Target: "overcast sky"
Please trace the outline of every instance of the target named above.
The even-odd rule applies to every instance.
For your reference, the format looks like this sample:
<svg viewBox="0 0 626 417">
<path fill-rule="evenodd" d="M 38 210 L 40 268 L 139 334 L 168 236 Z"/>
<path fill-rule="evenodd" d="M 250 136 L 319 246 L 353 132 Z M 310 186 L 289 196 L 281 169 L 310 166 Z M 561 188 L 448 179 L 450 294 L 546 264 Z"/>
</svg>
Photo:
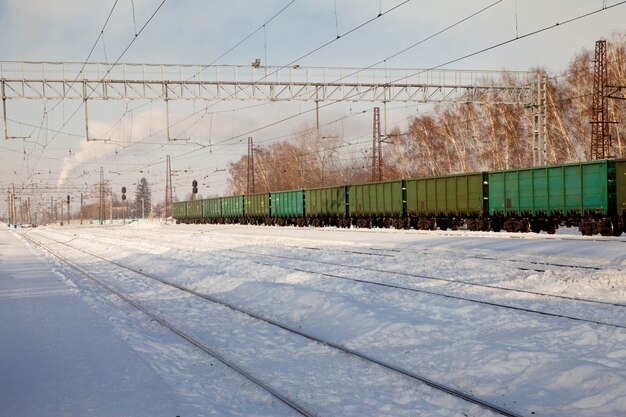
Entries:
<svg viewBox="0 0 626 417">
<path fill-rule="evenodd" d="M 366 67 L 381 61 L 460 20 L 493 4 L 489 9 L 446 32 L 386 62 L 387 67 L 430 68 L 554 24 L 618 3 L 614 0 L 472 0 L 318 0 L 240 0 L 218 1 L 196 0 L 167 0 L 119 61 L 137 63 L 210 64 L 257 29 L 251 37 L 216 63 L 247 65 L 259 57 L 264 65 L 281 66 L 296 61 L 301 66 L 344 67 Z M 173 135 L 181 135 L 203 145 L 167 143 L 161 130 L 165 113 L 163 102 L 89 102 L 89 123 L 94 135 L 109 133 L 115 143 L 85 142 L 83 110 L 69 118 L 81 103 L 67 100 L 49 112 L 54 103 L 8 100 L 9 136 L 31 136 L 28 140 L 14 139 L 1 143 L 0 187 L 34 183 L 41 187 L 63 187 L 75 195 L 98 178 L 101 165 L 116 189 L 125 184 L 130 190 L 143 175 L 152 183 L 156 200 L 161 199 L 165 176 L 165 155 L 172 155 L 174 169 L 187 170 L 175 179 L 178 197 L 183 198 L 193 177 L 200 180 L 203 195 L 224 193 L 227 163 L 248 151 L 243 138 L 216 149 L 206 146 L 313 108 L 311 103 L 221 102 L 209 114 L 192 120 L 194 124 L 173 126 Z M 88 61 L 92 62 L 115 62 L 163 0 L 0 0 L 0 25 L 4 28 L 0 43 L 0 61 L 84 62 L 116 2 L 108 24 Z M 595 41 L 626 29 L 626 5 L 619 6 L 457 62 L 445 68 L 528 70 L 533 67 L 544 67 L 556 75 L 584 48 L 593 50 Z M 255 141 L 266 144 L 305 125 L 315 125 L 315 114 L 310 112 L 254 133 Z M 329 125 L 329 129 L 342 132 L 349 141 L 365 141 L 371 134 L 371 112 Z M 319 113 L 322 123 L 372 110 L 376 103 L 329 106 Z M 406 128 L 407 117 L 420 110 L 417 106 L 390 103 L 388 117 L 390 127 Z M 178 121 L 205 107 L 205 103 L 171 104 L 170 120 Z M 297 59 L 380 14 L 380 17 L 305 58 Z M 263 28 L 262 25 L 286 6 L 283 11 Z M 129 107 L 145 104 L 128 114 Z M 5 212 L 6 204 L 1 203 L 0 214 Z M 195 149 L 191 155 L 179 156 Z"/>
</svg>

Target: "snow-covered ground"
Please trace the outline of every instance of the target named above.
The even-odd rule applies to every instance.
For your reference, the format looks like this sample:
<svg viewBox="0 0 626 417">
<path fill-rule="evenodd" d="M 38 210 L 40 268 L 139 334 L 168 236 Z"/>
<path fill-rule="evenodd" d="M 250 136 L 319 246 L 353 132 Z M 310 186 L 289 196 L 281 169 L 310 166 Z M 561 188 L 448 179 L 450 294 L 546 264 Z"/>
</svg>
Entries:
<svg viewBox="0 0 626 417">
<path fill-rule="evenodd" d="M 559 230 L 558 235 L 339 229 L 290 228 L 229 225 L 178 225 L 141 222 L 123 226 L 45 227 L 1 232 L 0 273 L 7 271 L 8 246 L 17 255 L 37 254 L 45 263 L 33 261 L 15 276 L 27 275 L 17 290 L 0 277 L 0 304 L 17 322 L 1 324 L 1 372 L 21 376 L 19 388 L 0 374 L 0 415 L 51 415 L 45 384 L 28 389 L 28 376 L 37 372 L 14 346 L 48 338 L 46 325 L 13 312 L 41 291 L 50 300 L 45 311 L 64 310 L 60 332 L 72 339 L 71 347 L 80 360 L 63 360 L 59 366 L 68 367 L 66 384 L 84 385 L 85 373 L 96 380 L 100 394 L 62 392 L 57 415 L 83 415 L 85 395 L 95 395 L 91 415 L 112 415 L 101 405 L 119 396 L 123 400 L 117 415 L 294 415 L 298 414 L 257 386 L 28 241 L 32 239 L 64 257 L 210 348 L 315 415 L 334 416 L 492 415 L 496 414 L 382 367 L 137 274 L 83 252 L 95 254 L 238 307 L 262 317 L 354 351 L 525 416 L 626 416 L 626 238 L 581 237 L 571 230 Z M 103 353 L 106 363 L 88 360 L 79 355 L 97 338 L 114 347 Z M 48 372 L 58 372 L 55 356 L 30 362 Z M 43 264 L 60 278 L 54 285 L 37 281 Z M 75 333 L 73 321 L 93 320 L 87 337 Z M 30 409 L 43 412 L 19 414 L 19 407 L 28 398 Z M 65 304 L 66 292 L 83 303 Z M 123 383 L 138 391 L 135 403 Z M 124 375 L 122 386 L 116 386 L 116 375 Z"/>
</svg>

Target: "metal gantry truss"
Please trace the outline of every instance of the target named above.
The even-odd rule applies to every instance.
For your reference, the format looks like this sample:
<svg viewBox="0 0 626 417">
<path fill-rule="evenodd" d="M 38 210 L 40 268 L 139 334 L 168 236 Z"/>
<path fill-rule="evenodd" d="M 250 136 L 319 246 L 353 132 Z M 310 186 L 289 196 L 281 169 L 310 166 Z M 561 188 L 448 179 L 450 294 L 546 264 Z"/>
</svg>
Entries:
<svg viewBox="0 0 626 417">
<path fill-rule="evenodd" d="M 238 100 L 296 101 L 407 102 L 411 103 L 442 102 L 522 104 L 532 103 L 533 72 L 476 71 L 472 70 L 433 70 L 382 68 L 367 68 L 275 67 L 174 65 L 158 64 L 118 64 L 113 67 L 105 63 L 57 63 L 0 61 L 3 99 L 16 99 L 55 100 L 59 99 L 100 100 Z"/>
<path fill-rule="evenodd" d="M 124 64 L 92 63 L 24 62 L 0 61 L 0 74 L 6 137 L 7 100 L 20 99 L 43 100 L 84 100 L 86 136 L 88 140 L 88 100 L 163 100 L 167 104 L 172 100 L 195 100 L 210 101 L 233 100 L 341 102 L 465 103 L 518 104 L 532 109 L 535 114 L 541 113 L 544 101 L 537 92 L 537 76 L 534 72 L 431 69 L 304 67 L 296 65 L 288 67 L 171 65 L 161 64 Z"/>
</svg>

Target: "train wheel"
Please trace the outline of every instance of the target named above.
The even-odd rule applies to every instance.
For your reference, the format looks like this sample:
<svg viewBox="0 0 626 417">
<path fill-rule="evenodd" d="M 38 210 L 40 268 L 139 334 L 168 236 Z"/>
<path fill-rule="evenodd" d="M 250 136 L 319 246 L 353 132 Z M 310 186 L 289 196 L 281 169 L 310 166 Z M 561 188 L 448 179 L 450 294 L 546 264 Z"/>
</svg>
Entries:
<svg viewBox="0 0 626 417">
<path fill-rule="evenodd" d="M 607 219 L 603 219 L 600 223 L 600 234 L 603 236 L 613 236 L 614 230 L 613 224 L 612 224 L 611 220 Z"/>
<path fill-rule="evenodd" d="M 554 223 L 550 223 L 549 225 L 548 223 L 546 230 L 548 234 L 555 234 L 556 232 L 557 227 L 556 226 Z"/>
<path fill-rule="evenodd" d="M 537 233 L 537 234 L 541 232 L 542 228 L 541 223 L 537 222 L 532 222 L 531 225 L 531 230 L 533 233 Z"/>
</svg>

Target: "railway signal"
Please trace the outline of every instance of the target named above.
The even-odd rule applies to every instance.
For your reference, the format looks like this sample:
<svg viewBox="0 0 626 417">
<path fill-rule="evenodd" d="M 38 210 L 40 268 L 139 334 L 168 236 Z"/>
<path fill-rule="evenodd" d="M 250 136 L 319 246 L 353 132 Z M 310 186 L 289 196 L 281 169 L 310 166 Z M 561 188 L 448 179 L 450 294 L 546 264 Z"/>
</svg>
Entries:
<svg viewBox="0 0 626 417">
<path fill-rule="evenodd" d="M 126 191 L 126 187 L 124 185 L 122 188 L 122 200 L 126 200 L 126 194 L 125 196 Z"/>
<path fill-rule="evenodd" d="M 198 182 L 195 180 L 193 180 L 192 183 L 192 192 L 194 195 L 198 193 L 198 187 L 197 189 Z"/>
</svg>

